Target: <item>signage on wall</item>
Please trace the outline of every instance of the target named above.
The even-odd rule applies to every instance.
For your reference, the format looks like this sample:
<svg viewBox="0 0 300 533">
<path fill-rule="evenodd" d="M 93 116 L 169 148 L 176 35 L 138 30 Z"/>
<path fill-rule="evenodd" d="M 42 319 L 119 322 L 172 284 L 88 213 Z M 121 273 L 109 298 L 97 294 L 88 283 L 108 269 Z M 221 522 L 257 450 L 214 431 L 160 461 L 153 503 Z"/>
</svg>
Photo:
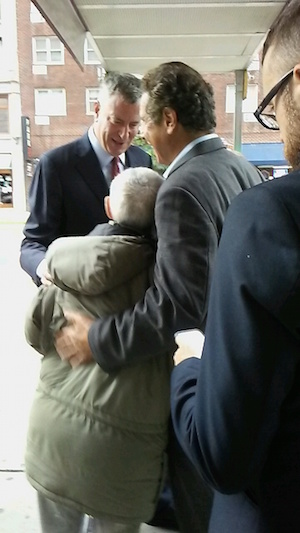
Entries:
<svg viewBox="0 0 300 533">
<path fill-rule="evenodd" d="M 30 124 L 30 120 L 29 117 L 23 116 L 21 118 L 22 129 L 23 151 L 24 159 L 27 161 L 31 159 L 32 157 L 31 136 Z"/>
</svg>

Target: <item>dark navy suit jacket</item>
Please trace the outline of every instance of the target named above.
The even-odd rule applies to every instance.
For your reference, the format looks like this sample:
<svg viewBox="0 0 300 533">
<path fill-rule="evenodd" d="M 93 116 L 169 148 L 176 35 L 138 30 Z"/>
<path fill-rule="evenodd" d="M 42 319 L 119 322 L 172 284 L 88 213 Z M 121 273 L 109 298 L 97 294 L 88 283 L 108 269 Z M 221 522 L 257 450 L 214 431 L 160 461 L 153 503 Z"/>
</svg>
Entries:
<svg viewBox="0 0 300 533">
<path fill-rule="evenodd" d="M 206 327 L 206 339 L 202 359 L 192 358 L 181 363 L 173 370 L 171 395 L 173 424 L 180 443 L 208 484 L 216 490 L 209 533 L 298 533 L 300 529 L 300 242 L 300 170 L 287 176 L 261 185 L 243 193 L 233 201 L 226 217 L 215 266 Z"/>
<path fill-rule="evenodd" d="M 68 144 L 49 151 L 42 155 L 34 174 L 29 193 L 29 203 L 30 215 L 25 225 L 24 232 L 25 238 L 22 242 L 20 260 L 21 266 L 34 280 L 38 285 L 40 281 L 36 274 L 36 268 L 45 255 L 46 250 L 51 242 L 55 239 L 62 236 L 84 235 L 90 232 L 96 225 L 107 221 L 103 199 L 109 193 L 107 183 L 100 167 L 99 162 L 86 133 L 80 138 Z M 151 168 L 152 164 L 150 156 L 143 150 L 135 146 L 130 146 L 125 155 L 125 167 L 132 167 L 142 166 Z"/>
</svg>

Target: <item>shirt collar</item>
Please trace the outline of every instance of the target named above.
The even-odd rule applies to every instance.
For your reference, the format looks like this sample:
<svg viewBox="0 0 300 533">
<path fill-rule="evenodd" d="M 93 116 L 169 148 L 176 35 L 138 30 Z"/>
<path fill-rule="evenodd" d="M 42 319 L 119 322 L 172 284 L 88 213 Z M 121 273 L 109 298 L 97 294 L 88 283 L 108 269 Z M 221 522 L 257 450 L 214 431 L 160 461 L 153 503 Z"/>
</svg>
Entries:
<svg viewBox="0 0 300 533">
<path fill-rule="evenodd" d="M 212 134 L 207 134 L 203 136 L 199 137 L 195 139 L 183 148 L 183 149 L 175 158 L 169 166 L 165 171 L 163 175 L 164 178 L 167 178 L 172 170 L 181 158 L 187 153 L 196 145 L 207 140 L 218 137 L 218 135 L 214 133 L 210 133 Z"/>
</svg>

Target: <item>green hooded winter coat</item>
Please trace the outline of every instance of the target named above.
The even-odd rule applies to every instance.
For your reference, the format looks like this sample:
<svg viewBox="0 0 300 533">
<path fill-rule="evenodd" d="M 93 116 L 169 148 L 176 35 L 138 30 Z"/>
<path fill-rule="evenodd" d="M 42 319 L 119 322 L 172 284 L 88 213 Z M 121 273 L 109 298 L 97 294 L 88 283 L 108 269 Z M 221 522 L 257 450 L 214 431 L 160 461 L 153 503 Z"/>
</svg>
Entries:
<svg viewBox="0 0 300 533">
<path fill-rule="evenodd" d="M 65 322 L 63 310 L 78 310 L 93 317 L 99 317 L 118 312 L 135 304 L 144 294 L 152 279 L 154 252 L 150 242 L 141 237 L 112 235 L 59 238 L 51 244 L 46 255 L 49 271 L 54 281 L 54 285 L 40 287 L 26 316 L 25 331 L 27 342 L 42 354 L 40 378 L 30 414 L 25 458 L 26 474 L 31 484 L 46 497 L 96 517 L 106 517 L 112 520 L 125 523 L 150 520 L 154 512 L 164 475 L 169 413 L 169 381 L 172 363 L 170 354 L 161 355 L 113 374 L 107 374 L 95 363 L 72 368 L 68 363 L 60 359 L 54 347 L 53 336 Z"/>
</svg>

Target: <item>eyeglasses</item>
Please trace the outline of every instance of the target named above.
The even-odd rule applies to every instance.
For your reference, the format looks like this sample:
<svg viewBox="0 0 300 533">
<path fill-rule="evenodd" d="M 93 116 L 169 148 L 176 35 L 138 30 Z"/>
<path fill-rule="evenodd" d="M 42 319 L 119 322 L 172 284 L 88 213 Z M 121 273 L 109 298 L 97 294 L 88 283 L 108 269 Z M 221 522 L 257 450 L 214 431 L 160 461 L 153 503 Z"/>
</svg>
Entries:
<svg viewBox="0 0 300 533">
<path fill-rule="evenodd" d="M 269 92 L 262 101 L 254 113 L 254 115 L 259 122 L 266 128 L 272 130 L 279 130 L 279 126 L 277 122 L 275 112 L 267 113 L 263 113 L 274 97 L 279 91 L 288 81 L 293 74 L 294 68 L 293 68 L 284 75 Z"/>
</svg>

